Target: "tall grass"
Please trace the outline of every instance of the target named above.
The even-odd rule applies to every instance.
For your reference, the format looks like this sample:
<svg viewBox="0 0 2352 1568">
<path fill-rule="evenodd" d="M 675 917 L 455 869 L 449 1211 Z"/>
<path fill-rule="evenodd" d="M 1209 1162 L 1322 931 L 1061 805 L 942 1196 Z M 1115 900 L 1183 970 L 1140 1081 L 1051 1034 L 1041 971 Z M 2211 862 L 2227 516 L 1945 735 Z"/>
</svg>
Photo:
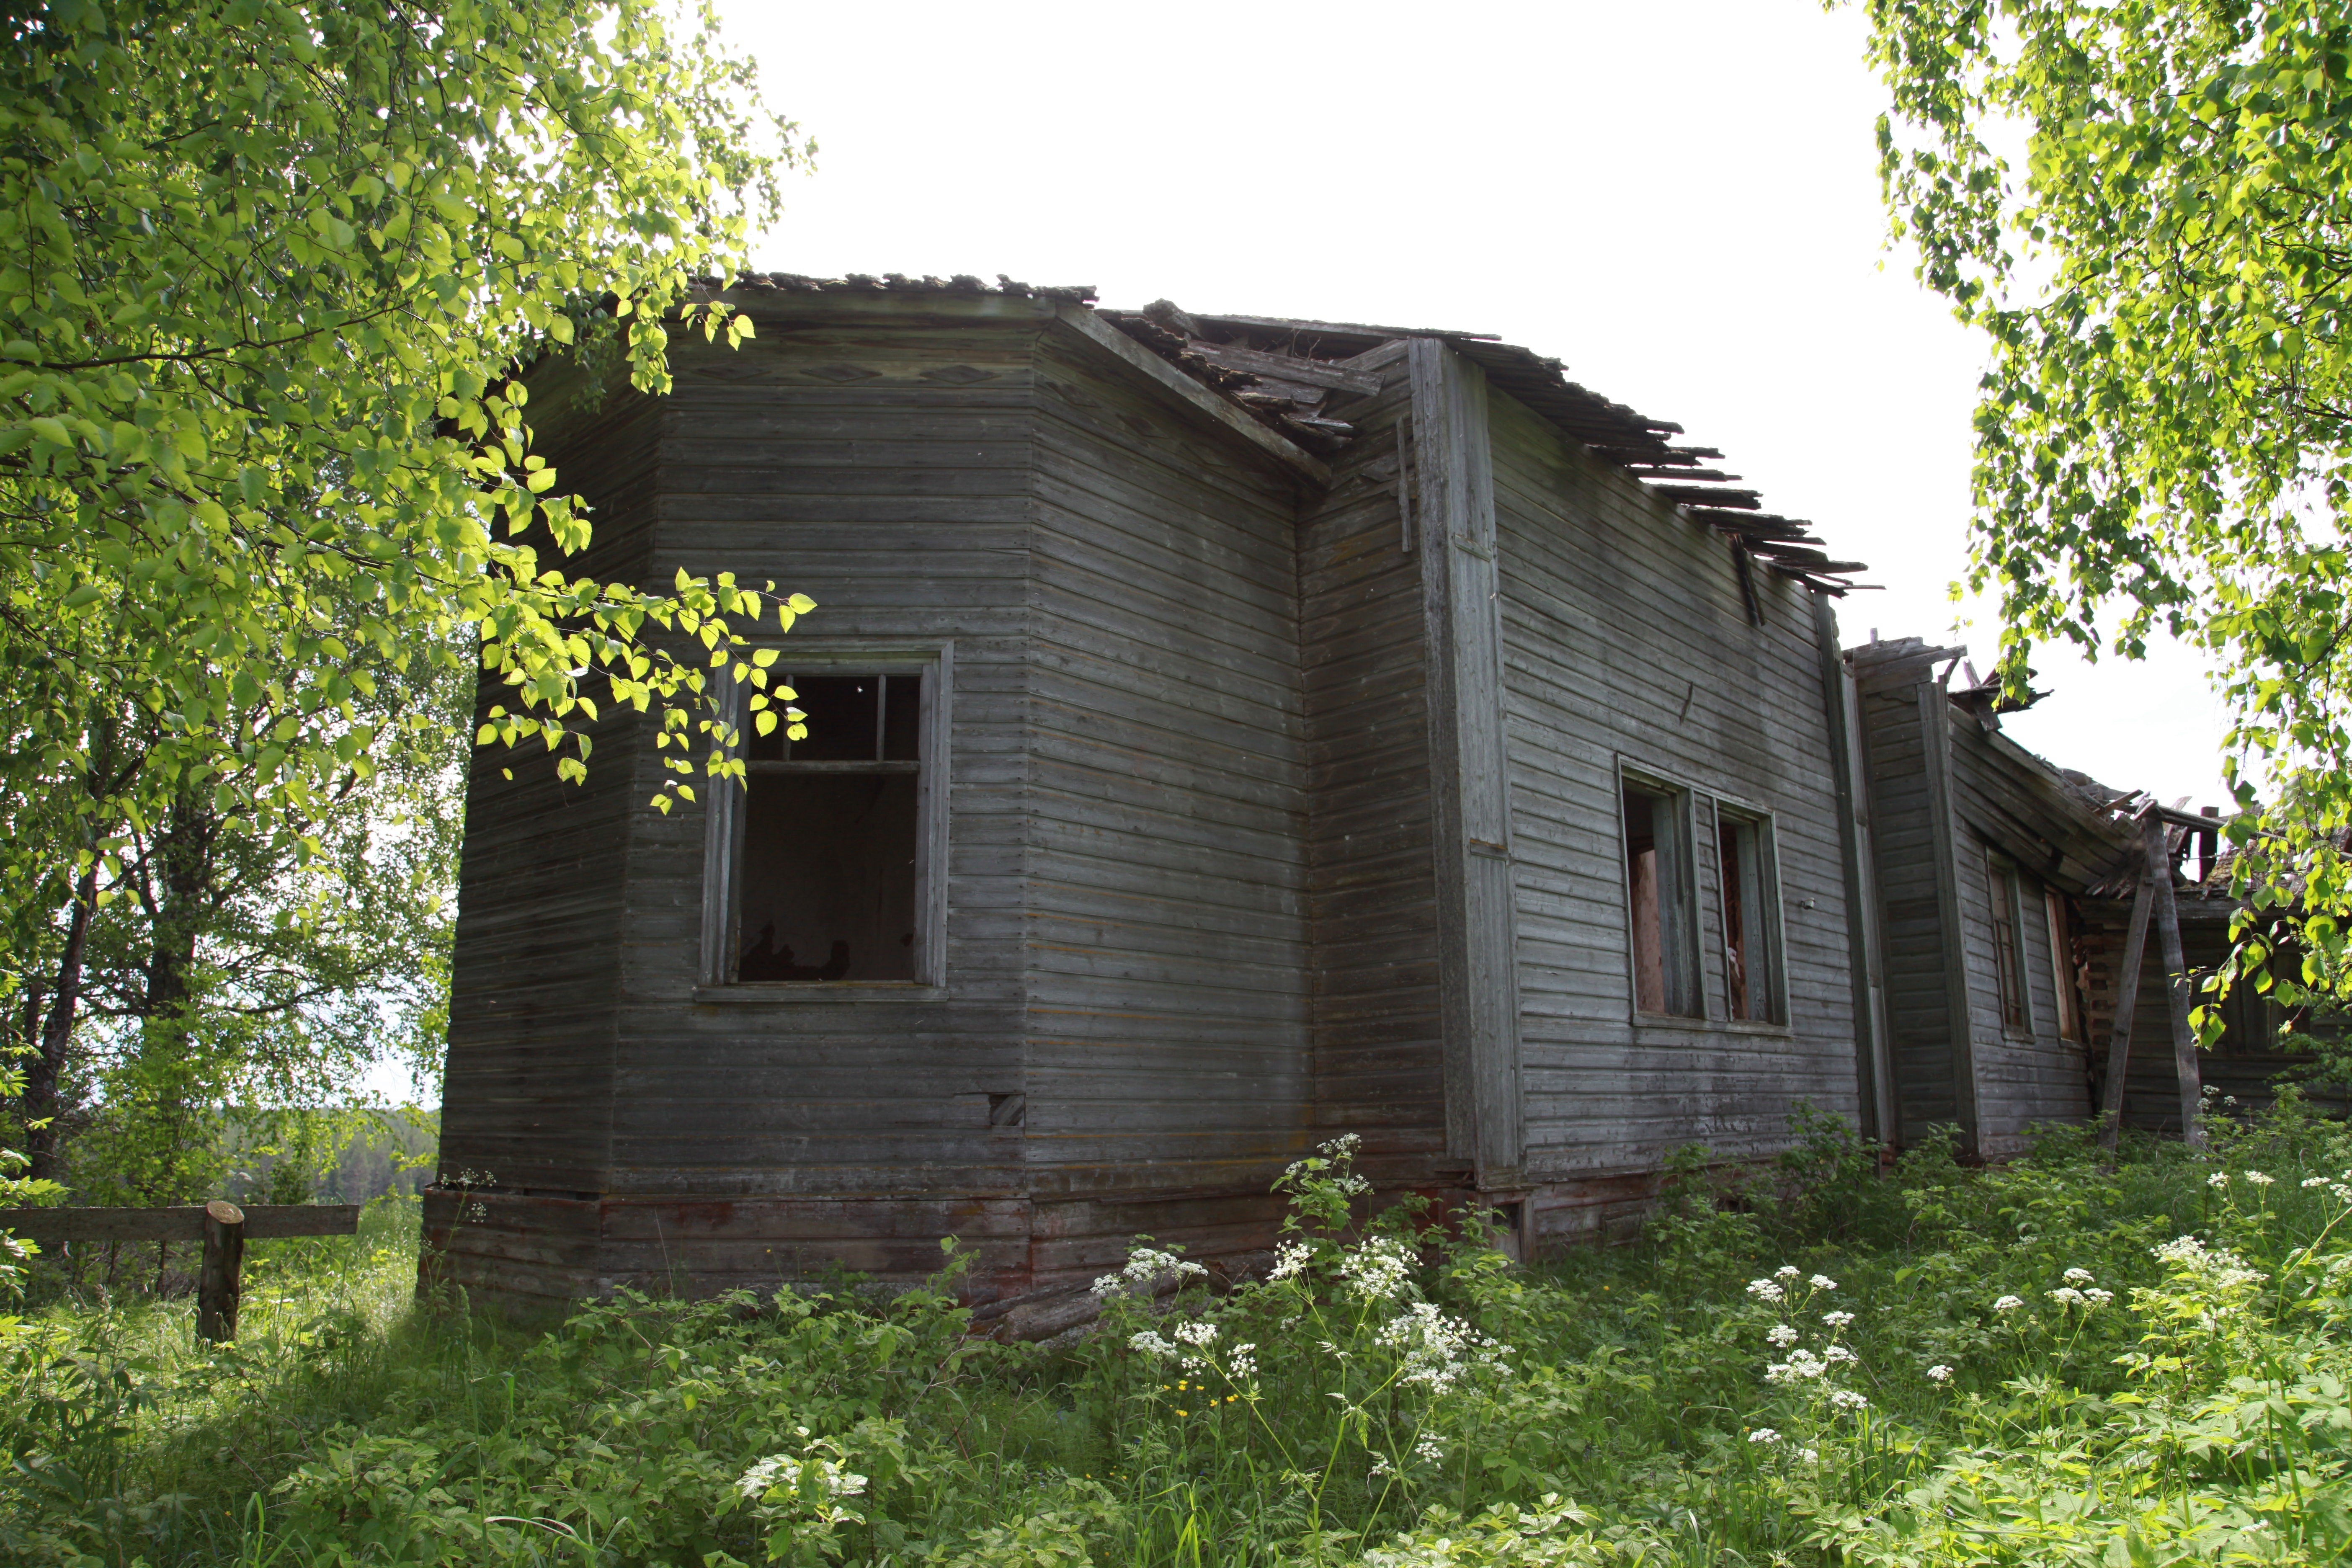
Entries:
<svg viewBox="0 0 2352 1568">
<path fill-rule="evenodd" d="M 583 1308 L 546 1335 L 511 1335 L 458 1310 L 412 1308 L 414 1211 L 372 1209 L 362 1242 L 260 1246 L 240 1342 L 216 1349 L 194 1341 L 184 1302 L 61 1300 L 6 1331 L 0 1562 L 74 1564 L 645 1563 L 1334 1565 L 2339 1563 L 2352 1553 L 2352 1356 L 2344 1335 L 2352 1274 L 2352 1138 L 2292 1100 L 2257 1124 L 2225 1131 L 2211 1156 L 2147 1143 L 2107 1163 L 2074 1132 L 2051 1132 L 2029 1160 L 1976 1172 L 1930 1146 L 1888 1175 L 1833 1122 L 1808 1121 L 1798 1150 L 1769 1171 L 1730 1179 L 1692 1151 L 1642 1242 L 1521 1268 L 1407 1205 L 1374 1216 L 1342 1142 L 1285 1177 L 1291 1217 L 1273 1279 L 1214 1296 L 1182 1258 L 1145 1242 L 1098 1287 L 1105 1318 L 1090 1338 L 1053 1351 L 971 1341 L 952 1299 L 953 1254 L 934 1288 L 891 1297 L 856 1285 L 697 1302 L 628 1298 Z"/>
</svg>

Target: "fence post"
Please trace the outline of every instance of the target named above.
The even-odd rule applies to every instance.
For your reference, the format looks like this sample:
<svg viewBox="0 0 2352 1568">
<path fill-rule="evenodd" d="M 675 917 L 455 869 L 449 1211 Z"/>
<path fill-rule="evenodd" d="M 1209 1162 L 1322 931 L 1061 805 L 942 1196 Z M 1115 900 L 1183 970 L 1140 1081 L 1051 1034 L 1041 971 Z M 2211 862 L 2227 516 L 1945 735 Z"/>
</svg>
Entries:
<svg viewBox="0 0 2352 1568">
<path fill-rule="evenodd" d="M 199 1279 L 197 1331 L 200 1338 L 215 1342 L 227 1342 L 235 1339 L 238 1310 L 245 1215 L 236 1205 L 223 1199 L 205 1204 L 203 1221 L 204 1248 Z"/>
</svg>

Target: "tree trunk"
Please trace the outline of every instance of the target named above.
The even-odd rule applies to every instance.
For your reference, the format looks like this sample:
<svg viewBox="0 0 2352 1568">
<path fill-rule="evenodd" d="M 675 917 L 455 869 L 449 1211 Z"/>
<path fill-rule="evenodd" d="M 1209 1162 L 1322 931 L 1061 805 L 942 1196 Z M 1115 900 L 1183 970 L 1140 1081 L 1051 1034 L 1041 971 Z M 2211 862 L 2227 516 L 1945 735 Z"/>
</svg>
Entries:
<svg viewBox="0 0 2352 1568">
<path fill-rule="evenodd" d="M 89 926 L 95 903 L 97 870 L 93 864 L 76 882 L 66 942 L 58 963 L 57 981 L 26 1079 L 20 1102 L 26 1123 L 28 1174 L 35 1179 L 55 1178 L 61 1140 L 57 1123 L 62 1074 L 76 1020 Z"/>
</svg>

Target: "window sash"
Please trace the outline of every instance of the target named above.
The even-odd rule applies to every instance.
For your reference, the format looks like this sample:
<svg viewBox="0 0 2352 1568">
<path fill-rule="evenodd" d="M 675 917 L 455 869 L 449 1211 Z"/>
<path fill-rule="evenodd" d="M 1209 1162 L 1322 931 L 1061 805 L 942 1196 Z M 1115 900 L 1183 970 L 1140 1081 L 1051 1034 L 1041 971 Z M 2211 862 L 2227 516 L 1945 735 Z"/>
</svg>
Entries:
<svg viewBox="0 0 2352 1568">
<path fill-rule="evenodd" d="M 946 759 L 950 731 L 948 697 L 952 682 L 952 644 L 917 648 L 793 647 L 790 652 L 791 677 L 772 666 L 769 691 L 799 677 L 868 674 L 920 677 L 916 759 L 827 761 L 751 760 L 741 755 L 750 740 L 749 683 L 733 680 L 731 667 L 719 669 L 713 698 L 739 737 L 735 754 L 748 774 L 911 774 L 917 779 L 913 981 L 850 982 L 856 985 L 936 988 L 945 986 L 947 826 Z M 706 987 L 734 987 L 743 937 L 740 915 L 746 789 L 730 780 L 698 779 L 709 796 L 698 980 Z M 751 988 L 805 990 L 829 984 L 822 982 L 757 982 Z"/>
</svg>

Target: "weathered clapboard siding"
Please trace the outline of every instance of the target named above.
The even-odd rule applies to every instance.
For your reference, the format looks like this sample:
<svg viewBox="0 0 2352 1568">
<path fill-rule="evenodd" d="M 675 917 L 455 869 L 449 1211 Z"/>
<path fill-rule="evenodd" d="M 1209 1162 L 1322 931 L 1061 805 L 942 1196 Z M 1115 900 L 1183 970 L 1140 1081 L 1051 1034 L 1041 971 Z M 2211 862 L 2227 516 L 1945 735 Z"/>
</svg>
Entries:
<svg viewBox="0 0 2352 1568">
<path fill-rule="evenodd" d="M 1432 547 L 1410 517 L 1409 381 L 1401 356 L 1385 367 L 1383 391 L 1349 406 L 1361 437 L 1335 459 L 1333 485 L 1302 510 L 1297 542 L 1310 807 L 1307 833 L 1313 933 L 1315 1097 L 1322 1127 L 1362 1137 L 1366 1167 L 1389 1180 L 1428 1182 L 1447 1173 L 1430 789 L 1431 759 L 1421 552 Z"/>
<path fill-rule="evenodd" d="M 810 595 L 821 606 L 781 642 L 785 670 L 796 652 L 950 642 L 946 996 L 899 1001 L 757 996 L 696 999 L 707 817 L 690 806 L 663 816 L 646 805 L 659 779 L 652 754 L 640 755 L 634 805 L 610 1191 L 621 1196 L 775 1200 L 947 1192 L 1012 1202 L 1020 1194 L 1020 1130 L 989 1124 L 989 1096 L 1021 1093 L 1022 860 L 1029 839 L 1027 731 L 1035 325 L 947 319 L 880 330 L 803 307 L 733 353 L 695 345 L 679 353 L 678 393 L 665 405 L 655 580 L 730 570 Z M 863 1232 L 846 1224 L 835 1238 L 846 1247 Z M 778 1236 L 805 1255 L 814 1241 Z"/>
<path fill-rule="evenodd" d="M 1785 1144 L 1789 1114 L 1801 1100 L 1851 1118 L 1859 1108 L 1843 878 L 1820 652 L 1810 603 L 1793 585 L 1759 574 L 1765 626 L 1750 626 L 1724 542 L 1580 452 L 1511 399 L 1491 397 L 1518 978 L 1530 1173 L 1542 1180 L 1649 1170 L 1675 1145 L 1703 1142 L 1726 1157 L 1752 1157 Z M 1618 772 L 1621 764 L 1685 784 L 1697 797 L 1705 1020 L 1637 1019 L 1633 1007 Z M 1777 843 L 1788 1026 L 1729 1024 L 1725 995 L 1713 816 L 1716 798 L 1771 814 Z"/>
<path fill-rule="evenodd" d="M 1299 677 L 1294 479 L 1075 334 L 1051 333 L 1039 344 L 1029 743 L 1034 854 L 1027 884 L 1027 1162 L 1032 1194 L 1101 1196 L 1132 1187 L 1256 1187 L 1303 1147 L 1310 1125 L 1305 879 L 1305 723 Z"/>
<path fill-rule="evenodd" d="M 622 861 L 617 839 L 632 788 L 625 765 L 593 771 L 583 785 L 561 784 L 538 748 L 478 748 L 471 759 L 450 1021 L 451 1056 L 441 1143 L 443 1165 L 515 1190 L 601 1191 L 608 1171 L 605 1120 L 611 1084 L 614 966 L 623 933 Z M 657 417 L 644 402 L 609 396 L 599 402 L 577 376 L 542 388 L 540 447 L 567 484 L 600 498 L 585 570 L 627 578 L 640 574 L 649 553 L 653 510 L 650 479 Z M 601 752 L 625 752 L 632 723 L 614 715 L 588 728 Z M 478 715 L 496 705 L 521 708 L 505 688 L 485 677 L 478 699 Z"/>
</svg>

